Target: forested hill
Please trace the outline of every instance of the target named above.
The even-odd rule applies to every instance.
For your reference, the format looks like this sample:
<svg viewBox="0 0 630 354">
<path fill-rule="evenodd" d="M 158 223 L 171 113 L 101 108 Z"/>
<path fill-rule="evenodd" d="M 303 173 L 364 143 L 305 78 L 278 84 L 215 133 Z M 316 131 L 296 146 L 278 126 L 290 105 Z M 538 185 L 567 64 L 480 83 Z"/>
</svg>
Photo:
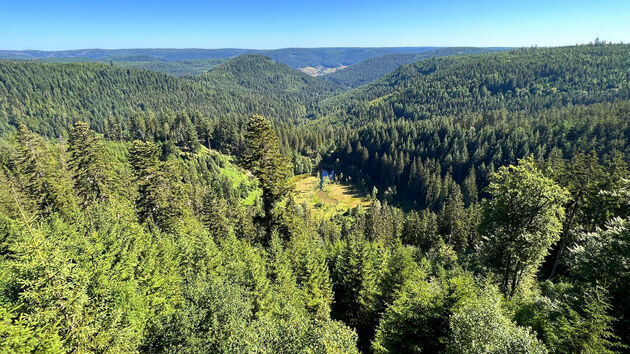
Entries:
<svg viewBox="0 0 630 354">
<path fill-rule="evenodd" d="M 269 57 L 277 61 L 284 63 L 293 68 L 300 68 L 309 66 L 338 67 L 342 65 L 351 65 L 371 57 L 381 56 L 381 55 L 397 53 L 419 53 L 435 49 L 438 47 L 356 47 L 345 48 L 341 48 L 289 48 L 270 50 L 253 51 L 252 53 L 264 55 Z"/>
<path fill-rule="evenodd" d="M 501 109 L 535 112 L 542 109 L 557 108 L 572 104 L 589 104 L 626 98 L 630 98 L 630 45 L 586 45 L 572 47 L 550 48 L 528 48 L 493 54 L 435 58 L 404 66 L 382 79 L 325 101 L 325 108 L 347 118 L 364 117 L 371 119 L 388 118 L 383 116 L 412 119 L 423 119 L 436 115 L 445 115 Z M 368 110 L 377 110 L 382 113 L 367 115 Z"/>
<path fill-rule="evenodd" d="M 492 51 L 491 49 L 481 48 L 453 47 L 451 48 L 444 48 L 418 53 L 405 53 L 391 54 L 370 58 L 336 71 L 332 73 L 321 76 L 321 78 L 346 87 L 354 88 L 374 81 L 392 72 L 401 66 L 406 64 L 410 64 L 427 58 L 455 55 L 479 54 Z"/>
<path fill-rule="evenodd" d="M 37 59 L 60 60 L 80 59 L 84 61 L 97 60 L 108 60 L 142 56 L 170 61 L 191 60 L 198 60 L 233 57 L 247 53 L 249 49 L 172 49 L 166 48 L 164 49 L 88 49 L 57 51 L 50 51 L 28 50 L 21 51 L 17 50 L 4 50 L 0 51 L 0 58 L 11 59 Z"/>
<path fill-rule="evenodd" d="M 9 59 L 20 59 L 58 61 L 127 61 L 134 58 L 143 57 L 149 61 L 192 61 L 222 58 L 226 59 L 236 57 L 245 54 L 255 54 L 264 55 L 294 68 L 301 68 L 311 66 L 336 67 L 343 65 L 350 65 L 366 59 L 372 57 L 396 53 L 419 53 L 435 49 L 437 47 L 368 47 L 362 48 L 339 47 L 335 48 L 287 48 L 271 50 L 231 49 L 107 49 L 87 49 L 62 51 L 10 50 L 0 50 L 0 58 Z"/>
<path fill-rule="evenodd" d="M 347 92 L 329 82 L 309 77 L 263 56 L 247 55 L 232 59 L 200 77 L 177 78 L 161 73 L 97 63 L 0 62 L 0 352 L 284 353 L 615 353 L 630 349 L 630 168 L 630 45 L 598 45 L 561 48 L 521 49 L 509 52 L 434 58 L 403 66 L 380 80 Z M 368 204 L 321 213 L 325 204 L 337 203 L 330 184 L 353 185 L 370 196 Z M 294 186 L 301 176 L 312 179 L 322 169 L 334 169 L 334 179 L 325 178 L 302 199 Z"/>
<path fill-rule="evenodd" d="M 113 65 L 129 68 L 134 68 L 145 69 L 165 73 L 173 76 L 180 77 L 186 75 L 197 75 L 205 73 L 228 59 L 223 58 L 199 60 L 171 61 L 156 60 L 152 58 L 134 58 L 137 60 L 130 60 L 130 58 L 126 58 L 125 60 L 116 60 L 112 61 Z"/>
<path fill-rule="evenodd" d="M 35 131 L 47 136 L 64 135 L 67 128 L 76 120 L 89 121 L 92 127 L 103 133 L 106 119 L 113 116 L 121 116 L 123 128 L 133 112 L 143 110 L 198 110 L 207 116 L 216 118 L 230 116 L 237 120 L 255 113 L 263 114 L 274 120 L 294 120 L 304 117 L 306 111 L 305 100 L 336 91 L 334 85 L 311 77 L 265 58 L 247 55 L 219 68 L 211 74 L 198 80 L 180 79 L 164 74 L 145 70 L 120 68 L 108 64 L 90 63 L 49 63 L 22 61 L 0 61 L 0 133 L 12 130 L 21 121 Z M 233 69 L 241 70 L 240 75 L 234 75 Z M 275 85 L 269 86 L 272 81 Z"/>
<path fill-rule="evenodd" d="M 259 55 L 248 54 L 237 57 L 217 66 L 205 74 L 190 79 L 206 83 L 211 87 L 221 90 L 256 93 L 298 101 L 311 103 L 322 97 L 330 96 L 342 90 L 338 85 L 310 76 L 281 63 L 276 63 L 270 58 Z"/>
</svg>

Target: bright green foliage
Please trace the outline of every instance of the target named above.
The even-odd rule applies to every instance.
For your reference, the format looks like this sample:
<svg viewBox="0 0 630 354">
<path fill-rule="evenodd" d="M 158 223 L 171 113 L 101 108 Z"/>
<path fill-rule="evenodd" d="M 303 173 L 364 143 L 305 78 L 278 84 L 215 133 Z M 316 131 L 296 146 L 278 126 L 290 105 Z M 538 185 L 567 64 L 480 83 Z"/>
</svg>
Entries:
<svg viewBox="0 0 630 354">
<path fill-rule="evenodd" d="M 8 265 L 14 276 L 7 286 L 19 293 L 19 297 L 11 300 L 24 304 L 20 308 L 21 314 L 39 326 L 56 328 L 66 347 L 89 351 L 100 350 L 130 351 L 142 342 L 143 325 L 151 314 L 149 304 L 159 298 L 165 288 L 173 285 L 168 283 L 168 262 L 162 262 L 160 285 L 147 294 L 143 288 L 147 282 L 155 281 L 152 277 L 155 271 L 143 259 L 143 255 L 152 253 L 152 247 L 160 247 L 160 242 L 156 242 L 138 226 L 130 222 L 134 217 L 128 204 L 113 204 L 103 208 L 94 209 L 86 215 L 90 221 L 81 223 L 83 230 L 54 217 L 49 223 L 35 227 L 26 221 L 17 223 L 10 231 L 13 239 L 11 250 L 13 256 Z"/>
<path fill-rule="evenodd" d="M 252 211 L 246 211 L 241 199 L 249 195 L 229 179 L 238 176 L 215 176 L 228 167 L 224 156 L 217 160 L 202 151 L 185 160 L 172 155 L 160 162 L 157 144 L 135 141 L 126 161 L 126 144 L 95 145 L 95 153 L 113 152 L 112 168 L 131 190 L 113 193 L 103 199 L 86 199 L 82 211 L 71 214 L 71 221 L 55 212 L 42 214 L 38 204 L 33 205 L 35 216 L 24 205 L 29 196 L 12 187 L 20 183 L 19 164 L 11 164 L 15 143 L 3 144 L 1 181 L 11 182 L 0 184 L 0 331 L 3 335 L 0 344 L 5 351 L 76 352 L 238 352 L 249 353 L 304 352 L 357 353 L 355 332 L 341 323 L 330 319 L 330 306 L 333 298 L 325 248 L 319 237 L 292 208 L 278 219 L 287 240 L 274 236 L 268 250 L 252 242 L 255 238 L 242 232 L 253 224 Z M 67 196 L 80 195 L 81 183 L 72 184 L 69 174 L 61 171 L 62 179 L 53 180 L 72 191 Z M 199 218 L 187 209 L 188 204 L 206 205 Z M 43 152 L 37 157 L 56 165 L 53 154 Z M 89 169 L 100 165 L 88 159 L 78 159 Z M 59 160 L 64 161 L 73 153 L 60 150 Z M 48 145 L 33 145 L 42 150 Z M 226 207 L 228 201 L 237 207 Z"/>
<path fill-rule="evenodd" d="M 7 353 L 62 353 L 62 344 L 59 337 L 55 332 L 55 328 L 35 327 L 30 324 L 22 317 L 16 317 L 15 313 L 3 307 L 0 307 L 0 351 Z"/>
<path fill-rule="evenodd" d="M 244 353 L 470 352 L 474 353 L 607 352 L 627 349 L 628 337 L 628 181 L 630 96 L 627 83 L 628 45 L 601 45 L 521 50 L 478 56 L 460 56 L 422 61 L 401 68 L 381 80 L 322 103 L 339 88 L 261 57 L 248 55 L 227 62 L 202 77 L 176 78 L 146 71 L 96 64 L 57 64 L 0 61 L 0 130 L 9 133 L 0 139 L 0 351 Z M 313 167 L 334 170 L 339 180 L 372 195 L 371 204 L 322 216 L 293 200 L 290 173 L 314 173 Z M 553 272 L 552 281 L 539 282 Z M 248 172 L 232 163 L 239 160 Z"/>
<path fill-rule="evenodd" d="M 384 263 L 381 271 L 379 285 L 381 290 L 379 302 L 383 308 L 392 304 L 402 290 L 411 282 L 417 281 L 423 276 L 421 266 L 416 262 L 414 248 L 402 245 L 399 240 L 389 247 L 384 254 Z"/>
<path fill-rule="evenodd" d="M 140 222 L 151 222 L 163 229 L 170 228 L 175 221 L 186 213 L 186 191 L 184 185 L 180 182 L 176 163 L 172 161 L 162 162 L 158 160 L 158 148 L 154 143 L 135 140 L 130 150 L 130 161 L 133 167 L 135 179 L 138 183 L 138 198 L 136 202 Z"/>
<path fill-rule="evenodd" d="M 578 239 L 577 245 L 571 250 L 570 263 L 572 273 L 591 284 L 607 287 L 614 315 L 619 320 L 616 324 L 616 331 L 622 338 L 625 343 L 629 343 L 630 323 L 630 302 L 628 294 L 630 293 L 630 267 L 628 263 L 628 256 L 630 252 L 630 221 L 616 218 L 608 222 L 605 229 L 599 229 L 595 232 L 582 234 Z"/>
<path fill-rule="evenodd" d="M 320 318 L 329 318 L 330 314 L 330 309 L 333 298 L 332 287 L 326 257 L 326 251 L 321 242 L 316 238 L 310 237 L 307 235 L 295 235 L 289 242 L 286 248 L 287 260 L 292 267 L 298 285 L 301 289 L 306 302 L 306 308 L 315 315 Z"/>
<path fill-rule="evenodd" d="M 517 309 L 515 317 L 518 323 L 532 328 L 552 353 L 611 353 L 620 348 L 612 331 L 613 318 L 609 314 L 610 306 L 606 298 L 606 292 L 599 288 L 582 289 L 566 283 L 553 284 L 548 281 L 541 284 L 541 292 L 522 299 L 515 299 Z"/>
<path fill-rule="evenodd" d="M 485 354 L 496 353 L 510 354 L 514 353 L 531 354 L 543 354 L 548 352 L 546 348 L 527 328 L 519 327 L 504 314 L 501 308 L 500 296 L 497 291 L 488 290 L 476 299 L 470 299 L 454 312 L 449 322 L 450 334 L 446 352 L 455 353 Z"/>
<path fill-rule="evenodd" d="M 499 276 L 501 289 L 506 296 L 513 296 L 517 288 L 523 280 L 528 279 L 537 269 L 546 255 L 550 246 L 558 239 L 564 214 L 563 206 L 567 199 L 567 191 L 545 176 L 537 168 L 532 158 L 527 158 L 520 161 L 517 166 L 502 167 L 492 178 L 487 190 L 492 197 L 484 206 L 481 231 L 487 238 L 485 242 L 483 251 L 487 264 Z"/>
<path fill-rule="evenodd" d="M 228 207 L 224 199 L 217 198 L 209 194 L 203 197 L 202 212 L 202 221 L 206 227 L 214 237 L 216 239 L 221 239 L 227 237 L 231 231 L 230 222 L 227 217 L 228 213 L 227 209 Z"/>
<path fill-rule="evenodd" d="M 277 207 L 279 202 L 283 200 L 289 193 L 288 179 L 290 175 L 290 166 L 286 158 L 281 155 L 279 149 L 279 143 L 270 122 L 260 115 L 253 115 L 248 122 L 245 138 L 247 143 L 247 152 L 243 159 L 245 165 L 259 181 L 262 192 L 262 197 L 264 217 L 264 226 L 267 232 L 267 237 L 269 238 L 273 229 L 278 223 L 278 212 Z"/>
<path fill-rule="evenodd" d="M 77 122 L 70 131 L 68 151 L 71 155 L 68 164 L 73 173 L 74 186 L 81 205 L 85 207 L 96 202 L 100 202 L 109 197 L 111 180 L 112 180 L 111 171 L 107 165 L 108 156 L 106 155 L 102 142 L 85 122 Z"/>
<path fill-rule="evenodd" d="M 552 279 L 562 268 L 566 255 L 566 249 L 571 246 L 582 231 L 593 231 L 597 226 L 602 227 L 613 215 L 629 216 L 630 210 L 624 211 L 622 197 L 615 193 L 621 186 L 623 179 L 628 177 L 629 171 L 626 163 L 621 160 L 620 155 L 616 154 L 602 165 L 599 163 L 597 155 L 593 152 L 589 154 L 578 153 L 569 162 L 553 156 L 545 162 L 547 172 L 556 182 L 568 190 L 571 197 L 565 206 L 566 214 L 554 263 L 550 276 Z"/>
<path fill-rule="evenodd" d="M 24 125 L 20 125 L 17 137 L 18 143 L 16 151 L 16 164 L 20 169 L 16 172 L 21 180 L 21 184 L 39 212 L 45 215 L 53 213 L 60 213 L 64 214 L 68 213 L 72 206 L 72 202 L 68 197 L 68 191 L 60 181 L 64 176 L 59 172 L 59 168 L 52 157 L 47 145 L 41 137 L 33 133 Z"/>
<path fill-rule="evenodd" d="M 465 300 L 475 296 L 475 286 L 472 277 L 468 274 L 453 274 L 444 279 L 430 280 L 421 274 L 415 277 L 402 291 L 399 296 L 384 313 L 378 327 L 372 346 L 373 350 L 378 353 L 401 352 L 411 352 L 416 353 L 423 352 L 430 353 L 443 352 L 449 335 L 449 319 L 454 310 Z"/>
</svg>

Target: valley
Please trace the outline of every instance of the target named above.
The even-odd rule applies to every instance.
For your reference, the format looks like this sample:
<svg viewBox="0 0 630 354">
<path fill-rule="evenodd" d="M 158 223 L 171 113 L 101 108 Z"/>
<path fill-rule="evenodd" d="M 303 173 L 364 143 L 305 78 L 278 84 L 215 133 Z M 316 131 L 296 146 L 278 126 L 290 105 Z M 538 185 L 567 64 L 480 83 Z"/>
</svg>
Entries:
<svg viewBox="0 0 630 354">
<path fill-rule="evenodd" d="M 630 45 L 599 42 L 589 44 L 551 47 L 406 47 L 243 49 L 142 49 L 50 51 L 0 51 L 0 347 L 1 352 L 94 352 L 417 353 L 622 353 L 630 343 L 629 273 L 627 267 L 630 237 Z"/>
</svg>

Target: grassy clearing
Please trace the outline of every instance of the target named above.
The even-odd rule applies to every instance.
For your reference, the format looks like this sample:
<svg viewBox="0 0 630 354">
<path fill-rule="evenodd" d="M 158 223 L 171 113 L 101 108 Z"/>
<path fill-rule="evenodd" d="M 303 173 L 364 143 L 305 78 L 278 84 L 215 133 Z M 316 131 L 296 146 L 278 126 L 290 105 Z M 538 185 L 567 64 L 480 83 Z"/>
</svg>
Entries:
<svg viewBox="0 0 630 354">
<path fill-rule="evenodd" d="M 369 199 L 359 193 L 356 189 L 349 185 L 326 182 L 322 191 L 319 188 L 319 181 L 317 177 L 305 174 L 294 177 L 293 181 L 295 185 L 296 195 L 295 201 L 300 204 L 305 203 L 313 210 L 315 214 L 327 217 L 344 212 L 359 205 L 366 207 L 369 205 Z"/>
<path fill-rule="evenodd" d="M 242 202 L 246 205 L 253 205 L 257 199 L 261 196 L 262 192 L 257 186 L 255 181 L 248 175 L 249 173 L 235 164 L 232 157 L 221 154 L 215 151 L 210 151 L 220 156 L 224 161 L 219 169 L 221 174 L 229 178 L 234 189 L 237 189 L 241 184 L 245 184 L 249 192 L 247 196 Z"/>
<path fill-rule="evenodd" d="M 215 163 L 213 172 L 227 177 L 232 187 L 237 191 L 241 185 L 244 185 L 247 191 L 247 196 L 243 197 L 243 203 L 246 205 L 251 205 L 255 204 L 256 200 L 261 196 L 262 192 L 257 183 L 250 173 L 237 165 L 236 164 L 231 156 L 225 155 L 215 150 L 210 150 L 204 147 L 202 147 L 199 153 L 211 156 Z"/>
</svg>

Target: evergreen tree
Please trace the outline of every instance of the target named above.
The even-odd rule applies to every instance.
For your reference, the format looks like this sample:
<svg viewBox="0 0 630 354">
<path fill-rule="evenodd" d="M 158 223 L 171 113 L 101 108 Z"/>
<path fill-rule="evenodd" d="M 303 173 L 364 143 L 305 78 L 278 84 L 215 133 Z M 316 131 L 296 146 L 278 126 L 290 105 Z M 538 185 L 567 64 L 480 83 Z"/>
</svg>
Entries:
<svg viewBox="0 0 630 354">
<path fill-rule="evenodd" d="M 67 215 L 71 209 L 72 201 L 69 197 L 68 191 L 64 188 L 63 179 L 63 175 L 60 170 L 59 166 L 55 166 L 55 161 L 47 150 L 46 144 L 42 138 L 28 129 L 25 125 L 21 124 L 18 131 L 17 138 L 19 143 L 17 147 L 17 159 L 16 163 L 19 167 L 19 176 L 25 179 L 24 184 L 26 190 L 31 200 L 35 203 L 36 210 L 45 216 L 55 212 Z"/>
<path fill-rule="evenodd" d="M 110 193 L 110 186 L 112 177 L 110 176 L 111 170 L 107 165 L 107 156 L 101 140 L 96 135 L 85 122 L 77 122 L 70 131 L 68 151 L 70 154 L 69 165 L 72 170 L 75 191 L 78 195 L 80 204 L 85 207 L 96 202 L 100 202 L 108 198 Z"/>
<path fill-rule="evenodd" d="M 288 160 L 280 154 L 278 139 L 274 132 L 270 122 L 260 115 L 253 115 L 249 120 L 247 124 L 247 131 L 245 137 L 247 145 L 247 151 L 243 159 L 243 163 L 259 181 L 262 192 L 263 210 L 264 214 L 263 223 L 267 233 L 267 238 L 270 238 L 272 231 L 279 221 L 279 212 L 276 208 L 279 202 L 285 198 L 290 192 L 288 180 L 291 169 Z"/>
<path fill-rule="evenodd" d="M 134 175 L 138 185 L 138 196 L 136 203 L 139 218 L 141 222 L 150 222 L 165 230 L 173 227 L 173 223 L 186 213 L 186 190 L 181 182 L 175 163 L 171 161 L 163 162 L 158 160 L 158 147 L 154 143 L 135 140 L 130 151 L 130 161 L 134 170 Z"/>
</svg>

